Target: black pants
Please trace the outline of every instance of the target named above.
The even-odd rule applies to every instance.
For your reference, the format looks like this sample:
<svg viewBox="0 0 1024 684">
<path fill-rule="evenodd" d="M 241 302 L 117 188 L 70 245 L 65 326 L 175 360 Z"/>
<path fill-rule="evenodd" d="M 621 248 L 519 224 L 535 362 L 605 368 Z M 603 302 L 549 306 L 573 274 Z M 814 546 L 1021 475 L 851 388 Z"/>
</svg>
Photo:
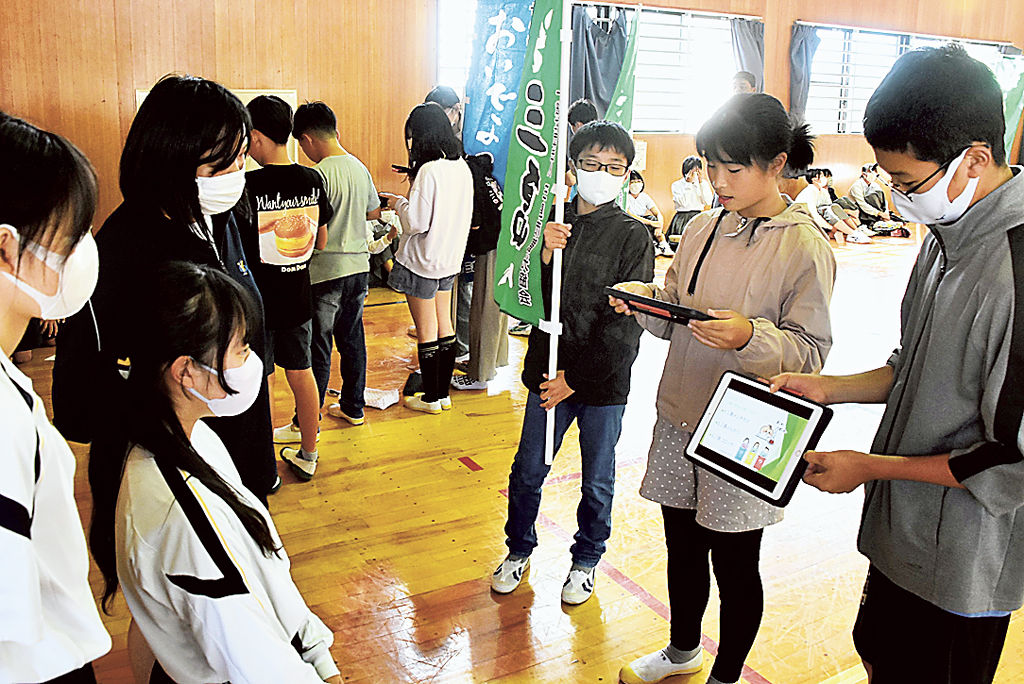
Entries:
<svg viewBox="0 0 1024 684">
<path fill-rule="evenodd" d="M 96 684 L 96 680 L 93 669 L 92 664 L 90 663 L 79 669 L 48 681 L 46 684 Z"/>
<path fill-rule="evenodd" d="M 963 617 L 948 612 L 898 586 L 876 569 L 870 568 L 853 633 L 855 646 L 862 659 L 871 666 L 873 684 L 893 684 L 907 682 L 927 682 L 931 684 L 989 684 L 994 677 L 1007 632 L 1010 617 Z"/>
<path fill-rule="evenodd" d="M 696 648 L 701 639 L 701 622 L 708 603 L 710 588 L 709 553 L 718 585 L 720 597 L 720 647 L 711 674 L 722 682 L 733 682 L 739 679 L 745 660 L 757 635 L 763 611 L 763 593 L 759 569 L 760 546 L 763 530 L 732 533 L 712 531 L 696 523 L 696 511 L 662 506 L 668 554 L 668 582 L 671 616 L 671 644 L 682 651 Z"/>
</svg>

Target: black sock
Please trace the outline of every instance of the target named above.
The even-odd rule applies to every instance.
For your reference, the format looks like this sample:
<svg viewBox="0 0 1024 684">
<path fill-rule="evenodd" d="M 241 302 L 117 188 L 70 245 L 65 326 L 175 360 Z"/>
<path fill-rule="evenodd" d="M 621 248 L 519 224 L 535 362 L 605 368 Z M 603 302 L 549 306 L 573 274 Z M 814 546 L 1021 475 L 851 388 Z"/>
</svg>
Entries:
<svg viewBox="0 0 1024 684">
<path fill-rule="evenodd" d="M 437 388 L 439 397 L 449 397 L 450 385 L 454 370 L 457 353 L 456 335 L 452 335 L 438 339 L 439 349 L 438 357 L 439 361 L 437 371 Z"/>
<path fill-rule="evenodd" d="M 424 393 L 422 399 L 426 402 L 436 402 L 440 397 L 437 384 L 438 368 L 440 358 L 438 341 L 417 344 L 418 358 L 422 379 Z"/>
</svg>

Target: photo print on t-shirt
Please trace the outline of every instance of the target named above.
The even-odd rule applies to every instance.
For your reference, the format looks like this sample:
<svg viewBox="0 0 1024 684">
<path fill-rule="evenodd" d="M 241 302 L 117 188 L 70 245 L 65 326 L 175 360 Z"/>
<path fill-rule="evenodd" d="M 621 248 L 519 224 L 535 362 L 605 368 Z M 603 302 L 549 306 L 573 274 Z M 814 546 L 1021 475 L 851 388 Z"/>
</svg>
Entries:
<svg viewBox="0 0 1024 684">
<path fill-rule="evenodd" d="M 259 231 L 259 241 L 260 257 L 263 263 L 284 266 L 297 265 L 308 261 L 313 252 L 317 229 L 319 225 L 319 209 L 316 198 L 303 198 L 311 200 L 311 206 L 279 208 L 280 204 L 272 201 L 266 203 L 260 202 L 265 198 L 257 197 L 257 220 Z M 269 207 L 264 211 L 259 204 Z"/>
</svg>

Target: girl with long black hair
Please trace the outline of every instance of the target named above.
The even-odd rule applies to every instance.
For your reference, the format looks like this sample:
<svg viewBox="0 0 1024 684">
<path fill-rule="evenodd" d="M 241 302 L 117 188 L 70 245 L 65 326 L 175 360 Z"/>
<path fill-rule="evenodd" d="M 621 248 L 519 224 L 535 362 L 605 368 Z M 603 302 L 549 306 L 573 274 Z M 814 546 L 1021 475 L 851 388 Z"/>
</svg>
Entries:
<svg viewBox="0 0 1024 684">
<path fill-rule="evenodd" d="M 837 265 L 829 245 L 802 204 L 791 204 L 777 186 L 783 169 L 802 170 L 812 162 L 813 146 L 806 125 L 793 124 L 779 100 L 764 94 L 741 94 L 729 99 L 702 127 L 696 137 L 697 151 L 708 160 L 708 174 L 723 207 L 701 213 L 688 222 L 662 288 L 652 283 L 620 283 L 617 288 L 706 311 L 715 319 L 682 326 L 639 315 L 638 322 L 649 331 L 671 342 L 657 397 L 657 420 L 640 495 L 661 505 L 666 539 L 668 585 L 671 613 L 671 637 L 667 647 L 636 659 L 621 669 L 620 680 L 626 684 L 652 684 L 669 676 L 696 672 L 702 668 L 701 624 L 710 592 L 709 555 L 720 593 L 720 648 L 708 680 L 709 684 L 737 683 L 758 631 L 764 606 L 759 561 L 763 528 L 782 520 L 782 511 L 680 457 L 724 370 L 771 377 L 785 370 L 818 371 L 831 347 L 829 305 Z M 622 300 L 609 298 L 619 313 L 628 312 Z"/>
<path fill-rule="evenodd" d="M 104 608 L 120 585 L 134 620 L 157 660 L 152 681 L 185 683 L 220 682 L 341 682 L 329 649 L 334 635 L 307 607 L 290 576 L 290 565 L 267 508 L 243 484 L 222 441 L 204 420 L 243 412 L 258 397 L 264 365 L 249 343 L 258 331 L 258 307 L 247 291 L 217 268 L 183 262 L 171 262 L 157 268 L 144 290 L 146 305 L 133 313 L 133 328 L 128 346 L 132 361 L 126 387 L 124 431 L 109 442 L 112 466 L 90 484 L 104 495 L 97 498 L 91 530 L 92 551 L 104 579 Z"/>
<path fill-rule="evenodd" d="M 239 223 L 250 220 L 247 202 L 239 202 L 245 189 L 244 162 L 251 130 L 249 113 L 236 96 L 216 82 L 189 76 L 166 76 L 155 85 L 144 100 L 130 128 L 120 160 L 120 186 L 124 200 L 105 222 L 97 235 L 101 270 L 91 309 L 70 320 L 61 334 L 54 376 L 54 422 L 70 439 L 101 442 L 116 429 L 124 414 L 122 395 L 124 376 L 130 373 L 131 358 L 125 346 L 134 325 L 133 313 L 146 305 L 139 298 L 156 267 L 175 259 L 216 267 L 244 287 L 256 301 L 257 313 L 251 335 L 254 351 L 264 354 L 263 314 L 260 295 L 247 263 L 239 235 Z M 218 418 L 209 424 L 224 442 L 247 488 L 263 500 L 279 484 L 272 439 L 269 394 L 265 380 L 253 405 L 239 416 Z M 90 461 L 90 472 L 107 467 L 104 461 Z"/>
<path fill-rule="evenodd" d="M 406 121 L 404 135 L 408 149 L 411 186 L 408 198 L 387 194 L 403 225 L 403 235 L 389 279 L 389 286 L 406 295 L 418 338 L 418 356 L 424 391 L 422 396 L 407 397 L 406 404 L 409 408 L 435 414 L 450 408 L 449 388 L 455 365 L 456 351 L 455 333 L 451 318 L 451 296 L 455 277 L 460 271 L 472 221 L 474 192 L 470 168 L 462 156 L 463 150 L 443 109 L 436 102 L 415 106 Z"/>
<path fill-rule="evenodd" d="M 96 284 L 98 267 L 97 250 L 90 229 L 97 198 L 96 176 L 90 164 L 78 149 L 60 137 L 0 111 L 0 357 L 0 514 L 0 682 L 95 683 L 91 662 L 108 651 L 112 643 L 101 622 L 88 582 L 89 560 L 74 497 L 75 456 L 47 418 L 45 407 L 28 379 L 9 360 L 32 318 L 57 319 L 69 316 L 85 305 Z"/>
</svg>

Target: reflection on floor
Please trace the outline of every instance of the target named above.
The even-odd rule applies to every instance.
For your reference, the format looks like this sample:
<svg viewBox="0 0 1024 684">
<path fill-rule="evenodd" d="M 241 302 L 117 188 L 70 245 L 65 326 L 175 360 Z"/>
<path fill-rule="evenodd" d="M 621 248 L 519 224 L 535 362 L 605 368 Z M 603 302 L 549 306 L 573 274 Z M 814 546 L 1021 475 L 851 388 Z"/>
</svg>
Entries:
<svg viewBox="0 0 1024 684">
<path fill-rule="evenodd" d="M 311 606 L 335 632 L 334 654 L 347 682 L 615 682 L 619 666 L 636 656 L 664 646 L 668 636 L 664 548 L 659 508 L 637 496 L 654 419 L 653 402 L 667 344 L 645 334 L 618 450 L 618 482 L 612 535 L 592 600 L 576 608 L 563 607 L 558 597 L 568 566 L 579 487 L 578 446 L 571 431 L 546 485 L 531 575 L 517 592 L 500 598 L 488 590 L 488 575 L 505 553 L 503 542 L 508 468 L 518 439 L 525 393 L 517 378 L 526 340 L 513 337 L 514 364 L 489 391 L 454 393 L 455 410 L 434 417 L 394 406 L 384 411 L 368 409 L 366 424 L 357 428 L 325 415 L 316 479 L 301 485 L 281 466 L 285 485 L 270 504 L 290 556 L 296 581 Z M 743 678 L 750 683 L 848 683 L 866 681 L 849 637 L 867 562 L 854 549 L 862 494 L 830 496 L 802 486 L 788 509 L 785 521 L 765 532 L 762 566 L 766 593 L 766 616 Z M 840 269 L 833 303 L 834 345 L 826 370 L 835 373 L 869 369 L 883 363 L 898 340 L 899 303 L 921 236 L 910 239 L 880 239 L 873 245 L 836 247 Z M 415 342 L 404 334 L 410 320 L 402 298 L 387 290 L 372 292 L 365 319 L 369 351 L 368 387 L 399 388 L 415 364 Z M 840 406 L 821 447 L 867 449 L 880 414 L 876 407 Z M 100 682 L 131 682 L 124 646 L 127 612 L 121 599 L 107 624 L 115 636 L 115 650 L 96 664 Z M 1018 614 L 1011 626 L 998 683 L 1024 679 L 1022 619 Z M 48 396 L 48 354 L 40 353 L 28 367 L 42 396 Z M 704 623 L 705 644 L 713 654 L 719 629 L 715 592 Z M 277 378 L 273 412 L 281 423 L 292 413 L 283 376 Z M 83 450 L 76 487 L 84 520 L 90 511 Z M 701 673 L 676 681 L 703 684 L 710 666 Z M 662 275 L 669 259 L 658 258 Z"/>
</svg>

